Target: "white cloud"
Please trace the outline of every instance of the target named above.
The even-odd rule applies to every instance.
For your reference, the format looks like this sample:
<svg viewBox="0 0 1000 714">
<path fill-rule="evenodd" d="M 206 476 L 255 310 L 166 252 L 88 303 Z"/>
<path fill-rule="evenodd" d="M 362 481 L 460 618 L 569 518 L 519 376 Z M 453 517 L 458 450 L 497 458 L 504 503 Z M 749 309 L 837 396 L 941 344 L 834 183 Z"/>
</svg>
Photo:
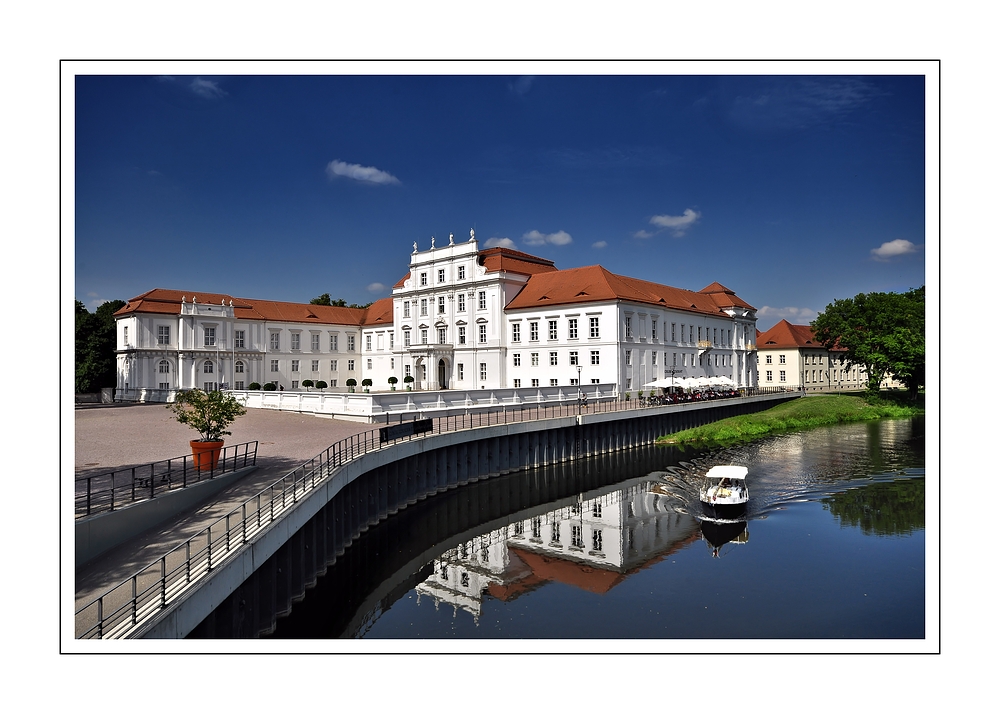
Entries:
<svg viewBox="0 0 1000 714">
<path fill-rule="evenodd" d="M 608 245 L 606 241 L 598 241 L 594 243 L 593 242 L 592 247 L 598 249 L 602 249 L 606 247 Z"/>
<path fill-rule="evenodd" d="M 216 82 L 199 78 L 195 78 L 188 87 L 196 94 L 207 99 L 218 99 L 227 96 L 227 93 L 220 88 Z"/>
<path fill-rule="evenodd" d="M 484 242 L 485 248 L 502 247 L 516 249 L 516 244 L 510 238 L 504 237 L 491 237 Z"/>
<path fill-rule="evenodd" d="M 651 237 L 657 233 L 653 232 L 650 232 L 643 230 L 639 230 L 632 235 L 637 238 L 643 239 Z"/>
<path fill-rule="evenodd" d="M 693 209 L 687 208 L 681 216 L 659 215 L 655 215 L 650 219 L 650 223 L 660 228 L 671 229 L 676 237 L 683 236 L 687 229 L 692 225 L 700 218 L 701 214 Z M 637 236 L 638 237 L 649 237 L 647 236 Z"/>
<path fill-rule="evenodd" d="M 571 235 L 564 231 L 560 231 L 550 234 L 544 234 L 536 230 L 533 230 L 521 236 L 524 243 L 528 245 L 535 246 L 547 244 L 558 245 L 566 245 L 572 242 Z"/>
<path fill-rule="evenodd" d="M 767 318 L 775 323 L 783 319 L 787 320 L 793 324 L 806 324 L 810 322 L 817 316 L 817 312 L 809 308 L 789 307 L 778 308 L 768 306 L 764 306 L 757 311 L 758 318 Z"/>
<path fill-rule="evenodd" d="M 358 164 L 349 164 L 335 159 L 328 164 L 326 171 L 331 178 L 341 176 L 366 183 L 379 184 L 398 184 L 402 183 L 395 176 L 374 167 L 365 167 Z"/>
<path fill-rule="evenodd" d="M 906 239 L 896 239 L 882 244 L 879 248 L 870 250 L 874 260 L 881 261 L 886 261 L 894 257 L 916 252 L 918 247 Z"/>
<path fill-rule="evenodd" d="M 383 283 L 376 282 L 369 284 L 366 288 L 368 292 L 373 293 L 380 293 L 385 291 L 386 287 Z"/>
</svg>

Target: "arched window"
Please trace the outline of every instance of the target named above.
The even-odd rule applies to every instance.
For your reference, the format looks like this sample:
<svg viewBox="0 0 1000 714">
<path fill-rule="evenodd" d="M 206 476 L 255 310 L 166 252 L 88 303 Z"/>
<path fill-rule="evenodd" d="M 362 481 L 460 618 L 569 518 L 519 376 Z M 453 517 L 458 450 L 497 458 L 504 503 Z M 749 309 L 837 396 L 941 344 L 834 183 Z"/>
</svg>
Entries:
<svg viewBox="0 0 1000 714">
<path fill-rule="evenodd" d="M 237 361 L 235 364 L 235 372 L 238 373 L 244 373 L 244 363 L 241 361 Z"/>
<path fill-rule="evenodd" d="M 169 373 L 170 371 L 170 363 L 166 360 L 161 360 L 158 365 L 158 372 L 162 374 Z"/>
<path fill-rule="evenodd" d="M 206 360 L 204 364 L 203 371 L 205 374 L 209 374 L 214 373 L 214 363 L 210 360 Z"/>
</svg>

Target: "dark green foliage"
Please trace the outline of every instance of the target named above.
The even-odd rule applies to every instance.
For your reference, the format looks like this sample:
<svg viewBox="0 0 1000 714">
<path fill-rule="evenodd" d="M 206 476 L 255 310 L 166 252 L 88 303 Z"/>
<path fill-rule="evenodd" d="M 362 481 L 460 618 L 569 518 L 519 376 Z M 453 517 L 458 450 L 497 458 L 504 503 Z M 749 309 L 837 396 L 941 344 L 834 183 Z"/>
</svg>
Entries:
<svg viewBox="0 0 1000 714">
<path fill-rule="evenodd" d="M 319 380 L 315 382 L 315 387 L 322 390 L 323 389 L 327 388 L 328 386 L 327 382 L 323 380 Z"/>
<path fill-rule="evenodd" d="M 923 530 L 925 523 L 925 492 L 923 479 L 900 479 L 887 483 L 872 483 L 824 498 L 822 502 L 825 509 L 841 521 L 842 526 L 858 526 L 865 535 L 896 536 L 910 535 L 915 530 Z"/>
<path fill-rule="evenodd" d="M 313 380 L 309 379 L 306 379 L 301 382 L 302 386 L 307 388 L 311 388 L 314 384 Z"/>
<path fill-rule="evenodd" d="M 360 309 L 364 309 L 368 307 L 373 303 L 370 302 L 364 305 L 353 303 L 349 304 L 343 299 L 332 300 L 329 293 L 325 293 L 311 300 L 310 299 L 310 304 L 330 306 L 345 307 Z"/>
<path fill-rule="evenodd" d="M 264 385 L 263 388 L 264 391 L 274 391 L 277 389 L 277 385 L 273 382 L 269 382 Z"/>
<path fill-rule="evenodd" d="M 252 382 L 249 386 L 250 391 L 251 390 L 258 390 L 262 389 L 260 384 L 256 382 Z"/>
<path fill-rule="evenodd" d="M 905 293 L 878 293 L 860 294 L 851 299 L 833 301 L 811 324 L 818 340 L 828 348 L 839 347 L 847 350 L 844 360 L 848 366 L 858 365 L 864 368 L 868 376 L 867 392 L 877 394 L 881 381 L 889 373 L 905 383 L 913 397 L 925 381 L 925 349 L 924 286 Z"/>
<path fill-rule="evenodd" d="M 88 312 L 83 303 L 77 300 L 75 306 L 75 393 L 94 393 L 102 388 L 116 386 L 116 331 L 114 313 L 127 303 L 117 300 L 103 303 L 93 314 Z"/>
<path fill-rule="evenodd" d="M 189 426 L 199 432 L 202 441 L 219 441 L 224 436 L 232 434 L 227 429 L 238 417 L 246 414 L 246 409 L 231 393 L 219 391 L 206 392 L 199 389 L 192 389 L 178 392 L 175 401 L 166 407 L 178 422 Z"/>
</svg>

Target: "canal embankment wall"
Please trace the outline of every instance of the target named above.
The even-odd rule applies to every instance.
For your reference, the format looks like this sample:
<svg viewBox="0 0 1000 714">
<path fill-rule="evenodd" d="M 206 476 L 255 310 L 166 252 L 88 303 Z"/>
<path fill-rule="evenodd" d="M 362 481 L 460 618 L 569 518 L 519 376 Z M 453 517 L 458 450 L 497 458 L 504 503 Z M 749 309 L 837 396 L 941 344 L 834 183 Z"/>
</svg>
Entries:
<svg viewBox="0 0 1000 714">
<path fill-rule="evenodd" d="M 135 635 L 150 638 L 184 638 L 200 625 L 218 637 L 253 637 L 272 628 L 276 617 L 286 613 L 358 536 L 408 505 L 441 492 L 489 477 L 652 444 L 658 436 L 736 415 L 757 412 L 801 395 L 786 393 L 613 412 L 561 417 L 535 421 L 507 423 L 430 435 L 360 455 L 332 471 L 325 481 L 306 495 L 288 513 L 262 531 L 240 551 L 222 563 Z"/>
</svg>

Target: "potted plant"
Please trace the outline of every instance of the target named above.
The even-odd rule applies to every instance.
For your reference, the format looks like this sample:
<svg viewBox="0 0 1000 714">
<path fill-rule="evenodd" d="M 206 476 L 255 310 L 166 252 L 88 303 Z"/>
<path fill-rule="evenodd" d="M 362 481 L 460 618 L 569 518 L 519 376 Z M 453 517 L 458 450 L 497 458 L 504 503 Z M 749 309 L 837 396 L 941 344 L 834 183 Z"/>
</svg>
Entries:
<svg viewBox="0 0 1000 714">
<path fill-rule="evenodd" d="M 373 383 L 370 378 L 366 378 L 362 380 L 362 385 L 364 388 L 366 393 L 368 393 Z"/>
<path fill-rule="evenodd" d="M 328 386 L 327 382 L 323 380 L 318 380 L 315 384 L 316 388 L 317 388 L 321 390 L 325 390 Z"/>
<path fill-rule="evenodd" d="M 306 379 L 301 382 L 302 386 L 306 387 L 307 391 L 311 391 L 311 388 L 314 384 L 313 380 L 309 379 Z"/>
<path fill-rule="evenodd" d="M 179 423 L 188 425 L 200 433 L 201 439 L 190 441 L 195 467 L 200 471 L 215 470 L 224 442 L 223 437 L 232 433 L 226 429 L 239 417 L 246 414 L 246 408 L 230 393 L 219 391 L 206 392 L 199 389 L 178 391 L 175 401 L 167 406 Z"/>
<path fill-rule="evenodd" d="M 626 401 L 630 401 L 630 398 L 631 396 L 629 391 L 626 391 L 624 396 Z"/>
<path fill-rule="evenodd" d="M 408 391 L 412 391 L 412 384 L 414 381 L 413 375 L 406 375 L 403 380 L 406 385 Z"/>
<path fill-rule="evenodd" d="M 353 378 L 349 378 L 345 383 L 348 388 L 350 393 L 352 393 L 356 390 L 354 389 L 358 382 Z"/>
<path fill-rule="evenodd" d="M 268 391 L 273 391 L 277 389 L 276 383 L 270 382 L 268 383 L 267 383 L 263 386 L 263 390 Z"/>
<path fill-rule="evenodd" d="M 249 386 L 250 391 L 251 390 L 258 390 L 262 389 L 260 384 L 256 382 L 252 382 Z"/>
<path fill-rule="evenodd" d="M 390 385 L 391 391 L 395 391 L 398 380 L 395 376 L 390 376 L 387 381 Z"/>
</svg>

